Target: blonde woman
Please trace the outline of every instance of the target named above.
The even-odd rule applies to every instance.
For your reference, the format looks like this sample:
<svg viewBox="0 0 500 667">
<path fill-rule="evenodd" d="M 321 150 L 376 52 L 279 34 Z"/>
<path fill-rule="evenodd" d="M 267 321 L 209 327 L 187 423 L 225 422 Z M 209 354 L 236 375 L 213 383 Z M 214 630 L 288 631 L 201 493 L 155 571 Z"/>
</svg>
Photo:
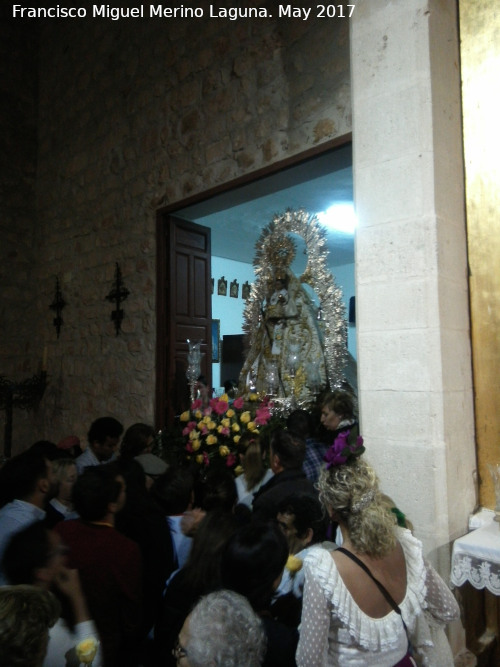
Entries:
<svg viewBox="0 0 500 667">
<path fill-rule="evenodd" d="M 78 518 L 78 514 L 74 510 L 72 498 L 72 490 L 78 476 L 75 460 L 70 458 L 57 459 L 52 462 L 52 469 L 54 478 L 56 482 L 56 496 L 50 500 L 47 509 L 46 525 L 51 528 L 59 522 L 68 519 Z"/>
<path fill-rule="evenodd" d="M 318 485 L 322 504 L 331 518 L 339 523 L 343 538 L 343 546 L 331 552 L 320 548 L 313 548 L 305 560 L 305 581 L 299 645 L 296 656 L 298 667 L 365 665 L 385 667 L 415 665 L 412 649 L 426 660 L 425 664 L 443 667 L 450 663 L 441 661 L 434 655 L 428 619 L 429 614 L 442 625 L 459 617 L 458 604 L 445 583 L 423 557 L 421 544 L 408 530 L 397 526 L 395 517 L 387 508 L 387 504 L 380 492 L 375 472 L 360 456 L 364 450 L 362 438 L 349 439 L 349 431 L 339 435 L 325 457 L 326 464 L 320 475 Z"/>
<path fill-rule="evenodd" d="M 251 507 L 254 494 L 273 477 L 273 473 L 271 469 L 267 468 L 265 464 L 265 453 L 262 448 L 260 438 L 258 434 L 245 433 L 238 443 L 237 451 L 239 455 L 240 464 L 243 469 L 243 473 L 236 478 L 236 485 L 238 496 L 238 502 Z"/>
</svg>

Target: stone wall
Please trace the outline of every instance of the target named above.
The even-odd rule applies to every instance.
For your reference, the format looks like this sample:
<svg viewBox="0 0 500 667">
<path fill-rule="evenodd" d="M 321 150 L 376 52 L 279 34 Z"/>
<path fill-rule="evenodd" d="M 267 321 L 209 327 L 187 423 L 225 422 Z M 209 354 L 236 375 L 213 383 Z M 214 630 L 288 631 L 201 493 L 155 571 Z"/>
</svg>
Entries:
<svg viewBox="0 0 500 667">
<path fill-rule="evenodd" d="M 2 101 L 0 108 L 0 130 L 2 138 L 2 149 L 0 153 L 0 278 L 0 375 L 16 382 L 27 379 L 40 369 L 30 361 L 37 344 L 32 335 L 37 323 L 36 310 L 37 287 L 33 270 L 38 254 L 36 246 L 35 205 L 37 81 L 36 55 L 37 51 L 37 25 L 26 22 L 13 24 L 4 18 L 0 23 L 0 94 Z M 4 415 L 3 410 L 0 414 L 0 428 L 3 435 Z M 26 422 L 26 414 L 22 413 L 21 420 Z M 42 349 L 37 360 L 41 362 Z"/>
<path fill-rule="evenodd" d="M 155 317 L 156 245 L 156 210 L 315 146 L 351 131 L 348 20 L 244 19 L 237 21 L 204 18 L 176 20 L 154 19 L 112 21 L 95 19 L 41 23 L 38 164 L 37 193 L 40 246 L 36 261 L 38 312 L 37 330 L 47 348 L 50 383 L 36 418 L 17 431 L 18 441 L 43 437 L 57 439 L 72 432 L 83 438 L 91 420 L 105 414 L 114 415 L 127 426 L 136 421 L 154 421 L 156 325 Z M 130 295 L 124 303 L 125 318 L 120 336 L 116 336 L 110 316 L 113 307 L 105 298 L 111 288 L 117 261 Z M 53 299 L 56 274 L 66 303 L 63 327 L 58 341 L 48 306 Z M 29 359 L 33 368 L 38 361 L 34 349 Z"/>
<path fill-rule="evenodd" d="M 7 360 L 7 349 L 11 360 L 15 358 L 20 359 L 26 351 L 27 336 L 30 328 L 30 317 L 26 313 L 26 307 L 33 308 L 36 291 L 31 270 L 35 259 L 34 244 L 36 149 L 36 103 L 37 89 L 36 60 L 37 40 L 34 26 L 27 24 L 13 26 L 3 21 L 0 25 L 0 80 L 2 103 L 0 107 L 0 127 L 2 134 L 2 149 L 0 153 L 0 231 L 2 238 L 0 254 L 0 283 L 2 287 L 2 298 L 0 304 L 0 317 L 2 333 L 0 376 L 28 370 L 23 363 L 13 363 Z M 33 311 L 31 317 L 31 327 L 34 322 Z"/>
</svg>

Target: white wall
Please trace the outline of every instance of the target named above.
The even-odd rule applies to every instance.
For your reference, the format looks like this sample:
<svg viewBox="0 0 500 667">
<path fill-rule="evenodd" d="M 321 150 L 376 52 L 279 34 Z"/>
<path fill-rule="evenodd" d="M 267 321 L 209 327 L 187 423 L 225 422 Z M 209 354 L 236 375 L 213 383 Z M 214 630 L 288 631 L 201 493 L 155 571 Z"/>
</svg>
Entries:
<svg viewBox="0 0 500 667">
<path fill-rule="evenodd" d="M 212 319 L 220 319 L 220 341 L 224 335 L 238 334 L 242 332 L 243 318 L 245 303 L 241 296 L 242 286 L 247 280 L 250 285 L 255 279 L 255 275 L 252 264 L 231 260 L 224 258 L 212 256 L 212 276 L 214 280 L 214 293 L 212 297 Z M 217 392 L 220 388 L 220 363 L 213 363 L 212 368 L 212 383 Z M 227 281 L 227 296 L 218 296 L 217 291 L 217 282 L 223 276 Z M 235 278 L 239 284 L 239 291 L 238 298 L 229 297 L 230 284 Z"/>
<path fill-rule="evenodd" d="M 349 301 L 351 297 L 355 296 L 355 264 L 348 264 L 346 265 L 336 266 L 331 269 L 338 287 L 342 288 L 343 296 L 343 300 L 346 310 L 346 318 L 348 321 L 349 311 Z M 357 359 L 356 338 L 356 325 L 348 323 L 348 349 L 354 359 Z"/>
</svg>

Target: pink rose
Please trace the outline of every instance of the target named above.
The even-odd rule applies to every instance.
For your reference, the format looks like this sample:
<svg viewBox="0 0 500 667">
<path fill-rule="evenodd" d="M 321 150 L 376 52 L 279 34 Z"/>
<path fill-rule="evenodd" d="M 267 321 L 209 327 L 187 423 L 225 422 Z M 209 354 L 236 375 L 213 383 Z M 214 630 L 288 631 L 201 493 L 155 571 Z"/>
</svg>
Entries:
<svg viewBox="0 0 500 667">
<path fill-rule="evenodd" d="M 233 403 L 233 407 L 238 410 L 243 408 L 244 404 L 244 400 L 243 397 L 239 397 L 235 399 Z"/>
<path fill-rule="evenodd" d="M 221 415 L 225 414 L 229 407 L 229 405 L 227 402 L 218 400 L 216 403 L 213 407 L 217 415 Z"/>
<path fill-rule="evenodd" d="M 260 426 L 266 425 L 270 418 L 271 414 L 268 408 L 266 406 L 258 408 L 256 411 L 255 423 Z"/>
</svg>

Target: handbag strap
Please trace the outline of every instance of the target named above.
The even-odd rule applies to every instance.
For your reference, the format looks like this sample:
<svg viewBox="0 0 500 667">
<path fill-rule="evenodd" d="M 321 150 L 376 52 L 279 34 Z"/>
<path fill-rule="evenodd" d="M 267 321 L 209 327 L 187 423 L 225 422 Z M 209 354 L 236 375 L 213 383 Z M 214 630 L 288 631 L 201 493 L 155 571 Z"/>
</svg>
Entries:
<svg viewBox="0 0 500 667">
<path fill-rule="evenodd" d="M 356 556 L 351 552 L 342 547 L 338 547 L 336 551 L 342 552 L 352 560 L 368 574 L 377 586 L 384 597 L 394 610 L 401 616 L 403 624 L 406 630 L 406 626 L 402 617 L 401 610 L 398 605 L 387 590 L 378 579 L 376 579 L 367 566 Z"/>
</svg>

